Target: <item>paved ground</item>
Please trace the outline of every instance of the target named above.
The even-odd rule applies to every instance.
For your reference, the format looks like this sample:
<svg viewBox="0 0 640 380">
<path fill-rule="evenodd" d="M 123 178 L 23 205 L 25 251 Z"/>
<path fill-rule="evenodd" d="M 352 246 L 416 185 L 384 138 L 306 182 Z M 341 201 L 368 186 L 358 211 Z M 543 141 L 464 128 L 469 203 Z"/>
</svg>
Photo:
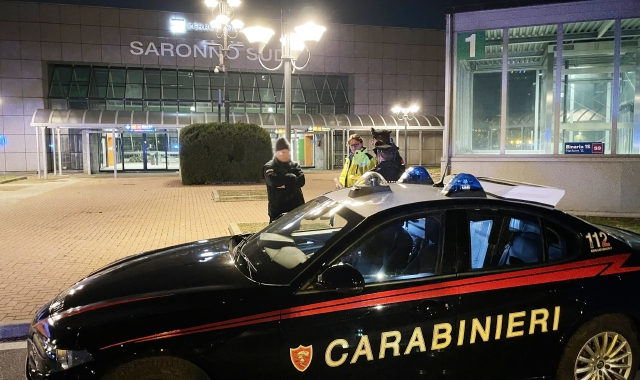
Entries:
<svg viewBox="0 0 640 380">
<path fill-rule="evenodd" d="M 183 186 L 177 174 L 152 175 L 119 173 L 118 179 L 105 175 L 92 176 L 69 175 L 46 180 L 29 179 L 0 185 L 0 316 L 0 325 L 5 325 L 29 322 L 38 308 L 88 273 L 122 257 L 143 251 L 206 238 L 228 235 L 230 222 L 268 222 L 267 201 L 213 202 L 211 191 L 225 189 L 264 189 L 264 184 Z M 307 183 L 303 190 L 307 200 L 333 189 L 336 171 L 306 171 Z"/>
</svg>

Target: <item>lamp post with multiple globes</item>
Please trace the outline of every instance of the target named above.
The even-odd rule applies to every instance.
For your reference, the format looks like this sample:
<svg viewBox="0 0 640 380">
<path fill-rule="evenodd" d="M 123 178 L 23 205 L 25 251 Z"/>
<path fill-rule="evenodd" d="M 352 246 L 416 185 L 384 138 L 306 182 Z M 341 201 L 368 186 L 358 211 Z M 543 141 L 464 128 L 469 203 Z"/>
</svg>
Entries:
<svg viewBox="0 0 640 380">
<path fill-rule="evenodd" d="M 219 56 L 220 62 L 213 72 L 221 71 L 225 74 L 224 91 L 225 122 L 229 122 L 229 105 L 227 75 L 227 63 L 229 52 L 231 47 L 243 45 L 236 43 L 229 43 L 230 38 L 236 38 L 240 32 L 244 33 L 250 43 L 258 43 L 258 59 L 263 68 L 272 71 L 278 70 L 283 66 L 284 74 L 285 116 L 285 134 L 287 139 L 291 141 L 291 123 L 292 105 L 291 76 L 294 71 L 304 69 L 309 63 L 312 51 L 325 31 L 325 27 L 317 25 L 311 22 L 292 28 L 288 22 L 282 23 L 281 32 L 282 58 L 279 65 L 273 68 L 267 67 L 262 61 L 261 54 L 271 38 L 275 33 L 272 29 L 260 26 L 256 26 L 244 28 L 244 23 L 235 18 L 234 9 L 241 4 L 241 0 L 205 0 L 205 4 L 210 8 L 215 17 L 211 24 L 215 31 L 217 38 L 222 40 L 222 44 L 211 42 L 207 45 L 220 47 L 221 52 Z M 295 63 L 306 49 L 308 53 L 306 62 L 300 66 Z"/>
<path fill-rule="evenodd" d="M 394 113 L 398 120 L 404 120 L 405 125 L 404 132 L 404 156 L 405 162 L 408 162 L 408 158 L 407 145 L 408 139 L 407 132 L 409 120 L 415 119 L 415 113 L 419 108 L 415 104 L 411 106 L 407 107 L 394 106 L 391 111 Z"/>
<path fill-rule="evenodd" d="M 289 23 L 283 23 L 281 29 L 282 58 L 280 64 L 274 68 L 269 68 L 262 62 L 261 53 L 271 38 L 276 33 L 271 29 L 260 26 L 248 27 L 242 30 L 250 43 L 258 43 L 258 59 L 263 68 L 273 71 L 284 68 L 285 121 L 285 135 L 287 140 L 291 141 L 291 123 L 292 107 L 291 98 L 292 94 L 291 87 L 291 75 L 296 69 L 301 70 L 307 66 L 310 61 L 311 56 L 311 52 L 320 39 L 326 28 L 310 22 L 306 24 L 294 27 L 292 32 Z M 299 66 L 295 63 L 306 49 L 308 53 L 307 59 L 304 65 Z"/>
<path fill-rule="evenodd" d="M 221 52 L 219 55 L 219 63 L 213 70 L 217 73 L 222 71 L 224 75 L 224 102 L 225 122 L 229 123 L 229 107 L 228 84 L 227 64 L 230 48 L 236 46 L 243 46 L 242 44 L 234 43 L 230 43 L 229 39 L 237 38 L 245 23 L 235 18 L 234 9 L 241 5 L 241 0 L 205 0 L 205 5 L 212 9 L 212 13 L 216 17 L 210 22 L 215 31 L 217 38 L 222 40 L 222 44 L 213 42 L 206 43 L 207 45 L 220 47 Z"/>
</svg>

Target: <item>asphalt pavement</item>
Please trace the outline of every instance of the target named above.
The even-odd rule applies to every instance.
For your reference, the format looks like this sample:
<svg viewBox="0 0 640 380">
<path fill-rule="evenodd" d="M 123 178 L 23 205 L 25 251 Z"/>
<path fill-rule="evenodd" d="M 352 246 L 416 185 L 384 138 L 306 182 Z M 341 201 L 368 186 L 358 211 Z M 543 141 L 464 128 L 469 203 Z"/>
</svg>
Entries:
<svg viewBox="0 0 640 380">
<path fill-rule="evenodd" d="M 0 343 L 0 380 L 23 380 L 27 378 L 24 373 L 25 369 L 25 362 L 27 353 L 26 346 L 26 342 L 22 341 L 20 342 Z"/>
</svg>

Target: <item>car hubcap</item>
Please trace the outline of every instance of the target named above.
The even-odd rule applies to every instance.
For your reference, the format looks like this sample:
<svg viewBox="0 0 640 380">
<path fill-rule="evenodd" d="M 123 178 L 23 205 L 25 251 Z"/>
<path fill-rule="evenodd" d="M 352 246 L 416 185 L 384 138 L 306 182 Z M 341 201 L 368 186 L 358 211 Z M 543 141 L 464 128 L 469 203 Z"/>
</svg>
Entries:
<svg viewBox="0 0 640 380">
<path fill-rule="evenodd" d="M 632 353 L 630 345 L 623 336 L 613 332 L 605 332 L 592 337 L 581 349 L 576 360 L 574 372 L 576 380 L 626 380 L 630 379 L 632 360 Z"/>
</svg>

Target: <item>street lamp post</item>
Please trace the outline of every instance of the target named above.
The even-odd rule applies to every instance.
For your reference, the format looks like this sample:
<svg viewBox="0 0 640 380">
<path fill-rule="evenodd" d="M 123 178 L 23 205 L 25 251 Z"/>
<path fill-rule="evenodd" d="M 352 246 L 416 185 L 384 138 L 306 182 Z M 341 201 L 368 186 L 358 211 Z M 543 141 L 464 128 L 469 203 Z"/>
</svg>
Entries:
<svg viewBox="0 0 640 380">
<path fill-rule="evenodd" d="M 408 138 L 407 132 L 409 120 L 415 119 L 415 113 L 418 109 L 418 106 L 414 105 L 408 107 L 393 106 L 392 111 L 394 113 L 398 120 L 404 120 L 404 155 L 405 163 L 408 162 L 408 152 L 407 148 Z"/>
<path fill-rule="evenodd" d="M 219 65 L 214 68 L 214 72 L 222 71 L 224 75 L 224 100 L 225 122 L 229 124 L 229 108 L 228 83 L 227 62 L 230 49 L 235 46 L 242 46 L 242 44 L 229 43 L 229 38 L 237 38 L 239 32 L 243 29 L 244 23 L 238 19 L 234 19 L 234 8 L 236 8 L 241 4 L 241 0 L 205 0 L 205 4 L 212 9 L 212 14 L 216 17 L 210 23 L 214 28 L 217 38 L 222 40 L 222 44 L 211 42 L 206 43 L 209 46 L 216 46 L 220 47 L 219 61 Z"/>
<path fill-rule="evenodd" d="M 282 58 L 280 64 L 274 68 L 267 67 L 262 61 L 261 54 L 267 44 L 275 32 L 271 29 L 259 26 L 249 27 L 242 30 L 250 43 L 259 43 L 259 48 L 258 61 L 267 70 L 274 71 L 284 67 L 285 116 L 285 136 L 287 140 L 291 141 L 291 118 L 292 112 L 291 95 L 291 76 L 294 71 L 304 69 L 309 63 L 311 56 L 311 52 L 320 39 L 326 28 L 310 22 L 309 23 L 295 27 L 292 32 L 288 23 L 283 23 L 281 29 Z M 306 63 L 300 67 L 295 64 L 305 48 L 308 52 L 308 58 Z"/>
</svg>

